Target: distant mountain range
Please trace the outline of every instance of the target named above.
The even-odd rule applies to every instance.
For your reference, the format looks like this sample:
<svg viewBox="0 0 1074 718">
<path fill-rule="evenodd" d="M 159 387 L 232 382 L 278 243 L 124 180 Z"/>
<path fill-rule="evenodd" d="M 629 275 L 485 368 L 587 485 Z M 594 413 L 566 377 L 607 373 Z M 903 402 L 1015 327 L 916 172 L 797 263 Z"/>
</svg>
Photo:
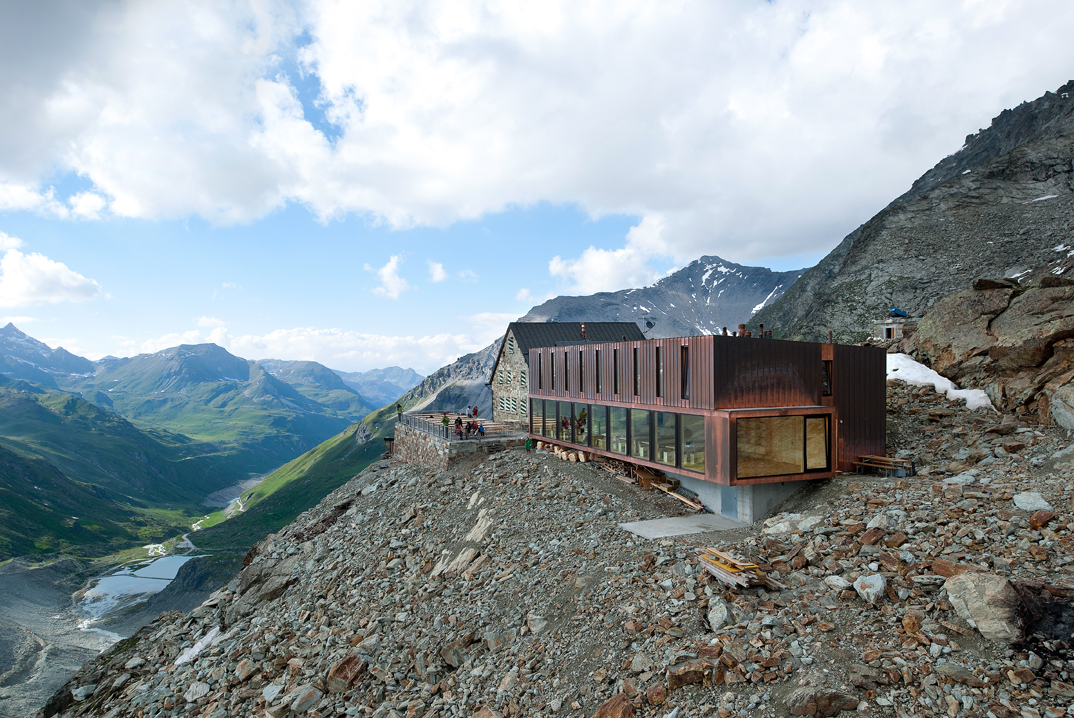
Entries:
<svg viewBox="0 0 1074 718">
<path fill-rule="evenodd" d="M 848 236 L 816 266 L 808 270 L 784 295 L 754 316 L 750 324 L 763 323 L 781 337 L 824 341 L 831 329 L 839 342 L 857 342 L 867 338 L 872 320 L 883 318 L 893 306 L 915 315 L 925 312 L 944 297 L 970 287 L 975 278 L 1016 277 L 1025 286 L 1043 274 L 1062 275 L 1074 265 L 1071 249 L 1074 239 L 1074 87 L 1074 80 L 1055 91 L 1000 113 L 987 128 L 967 137 L 964 146 L 924 174 L 909 190 Z"/>
<path fill-rule="evenodd" d="M 705 256 L 647 287 L 581 296 L 559 296 L 535 307 L 518 321 L 527 322 L 635 321 L 650 339 L 720 333 L 725 326 L 733 332 L 739 323 L 746 323 L 761 309 L 777 300 L 806 270 L 778 272 L 765 268 L 739 265 L 714 256 Z"/>
<path fill-rule="evenodd" d="M 343 376 L 314 361 L 244 360 L 213 344 L 184 345 L 149 354 L 91 362 L 61 349 L 52 349 L 9 324 L 0 330 L 0 448 L 0 473 L 10 478 L 0 482 L 0 523 L 5 515 L 25 530 L 0 532 L 0 560 L 21 551 L 48 552 L 89 542 L 104 551 L 135 536 L 144 543 L 162 539 L 202 511 L 198 505 L 205 495 L 282 465 L 354 425 L 375 408 L 399 397 L 423 378 L 411 370 L 396 367 Z M 93 522 L 68 509 L 68 499 L 86 494 L 94 496 Z M 48 486 L 15 496 L 18 476 L 48 476 Z M 364 383 L 376 389 L 377 398 L 366 397 L 353 387 Z M 19 507 L 20 520 L 15 522 L 6 507 Z"/>
</svg>

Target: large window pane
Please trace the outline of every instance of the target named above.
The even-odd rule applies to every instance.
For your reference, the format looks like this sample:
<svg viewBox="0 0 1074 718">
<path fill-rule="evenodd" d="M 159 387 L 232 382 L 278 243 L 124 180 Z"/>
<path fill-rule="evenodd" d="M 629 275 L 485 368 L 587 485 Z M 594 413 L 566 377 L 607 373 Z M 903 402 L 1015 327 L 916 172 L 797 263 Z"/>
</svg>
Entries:
<svg viewBox="0 0 1074 718">
<path fill-rule="evenodd" d="M 609 411 L 610 417 L 609 421 L 610 429 L 610 449 L 612 452 L 625 455 L 627 452 L 626 409 L 621 407 L 610 407 Z"/>
<path fill-rule="evenodd" d="M 607 407 L 596 405 L 591 406 L 590 416 L 591 446 L 595 449 L 608 450 L 608 436 Z"/>
<path fill-rule="evenodd" d="M 542 435 L 548 438 L 555 438 L 556 434 L 556 402 L 551 400 L 545 400 L 543 412 L 543 426 Z"/>
<path fill-rule="evenodd" d="M 589 408 L 587 404 L 579 403 L 574 403 L 574 443 L 582 445 L 588 445 L 589 439 Z"/>
<path fill-rule="evenodd" d="M 530 414 L 529 419 L 530 433 L 537 434 L 541 433 L 539 424 L 540 420 L 539 412 L 541 411 L 540 400 L 534 399 L 530 399 Z"/>
<path fill-rule="evenodd" d="M 573 420 L 570 402 L 562 401 L 558 402 L 559 412 L 559 429 L 558 438 L 563 441 L 569 442 L 573 442 Z"/>
<path fill-rule="evenodd" d="M 676 414 L 669 412 L 654 412 L 656 424 L 656 448 L 655 461 L 672 466 L 676 466 Z"/>
<path fill-rule="evenodd" d="M 683 469 L 705 473 L 705 417 L 683 414 L 681 418 L 682 464 Z"/>
<path fill-rule="evenodd" d="M 629 410 L 631 426 L 631 456 L 640 459 L 651 460 L 650 431 L 650 412 L 646 410 L 633 410 Z"/>
<path fill-rule="evenodd" d="M 806 470 L 823 470 L 829 468 L 829 455 L 828 439 L 829 433 L 828 428 L 829 420 L 826 416 L 806 417 Z"/>
<path fill-rule="evenodd" d="M 805 469 L 804 462 L 804 417 L 800 416 L 742 418 L 737 420 L 737 478 L 759 477 L 803 473 Z"/>
</svg>

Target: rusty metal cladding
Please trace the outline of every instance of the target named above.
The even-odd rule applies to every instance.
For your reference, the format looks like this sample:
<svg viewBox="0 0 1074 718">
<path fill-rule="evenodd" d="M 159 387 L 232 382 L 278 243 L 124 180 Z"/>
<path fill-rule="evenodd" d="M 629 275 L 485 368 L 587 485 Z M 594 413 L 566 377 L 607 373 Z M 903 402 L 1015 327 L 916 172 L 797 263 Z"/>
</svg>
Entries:
<svg viewBox="0 0 1074 718">
<path fill-rule="evenodd" d="M 737 481 L 734 477 L 733 420 L 729 420 L 726 411 L 746 409 L 783 411 L 789 408 L 832 407 L 837 418 L 830 437 L 833 444 L 833 469 L 850 471 L 859 454 L 882 454 L 885 447 L 885 357 L 881 349 L 724 336 L 699 336 L 683 338 L 577 344 L 530 349 L 530 396 L 706 415 L 706 480 L 728 485 L 776 480 L 770 477 Z M 682 397 L 682 347 L 689 349 L 689 397 Z M 823 362 L 831 362 L 831 396 L 823 396 Z M 663 389 L 658 397 L 656 351 L 659 346 L 663 368 Z M 666 468 L 647 461 L 628 459 L 640 464 Z M 638 383 L 635 394 L 635 349 L 637 358 Z M 552 384 L 552 358 L 555 362 L 555 388 Z M 600 392 L 597 387 L 598 351 L 599 355 Z"/>
<path fill-rule="evenodd" d="M 832 379 L 834 404 L 837 409 L 840 421 L 839 434 L 838 468 L 843 471 L 854 471 L 853 463 L 861 455 L 884 455 L 886 442 L 886 355 L 882 348 L 834 345 Z"/>
<path fill-rule="evenodd" d="M 714 408 L 740 408 L 782 406 L 807 406 L 820 404 L 821 372 L 820 344 L 767 340 L 744 341 L 740 338 L 714 337 Z"/>
</svg>

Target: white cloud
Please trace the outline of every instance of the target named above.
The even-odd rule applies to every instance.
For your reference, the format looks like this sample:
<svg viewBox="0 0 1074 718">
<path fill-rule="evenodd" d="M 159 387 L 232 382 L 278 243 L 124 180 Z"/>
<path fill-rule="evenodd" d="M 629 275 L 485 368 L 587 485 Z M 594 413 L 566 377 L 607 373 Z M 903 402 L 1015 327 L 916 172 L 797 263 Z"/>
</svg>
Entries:
<svg viewBox="0 0 1074 718">
<path fill-rule="evenodd" d="M 226 327 L 218 326 L 208 333 L 198 330 L 168 334 L 140 342 L 134 342 L 125 338 L 116 338 L 121 350 L 130 353 L 142 352 L 151 353 L 181 344 L 215 343 L 238 356 L 250 359 L 264 359 L 268 358 L 317 361 L 331 368 L 349 371 L 362 371 L 396 365 L 413 368 L 423 373 L 430 373 L 464 355 L 485 347 L 501 335 L 512 316 L 497 326 L 495 315 L 487 314 L 470 318 L 471 332 L 456 334 L 446 333 L 422 336 L 402 335 L 395 336 L 357 332 L 334 328 L 301 327 L 275 330 L 264 334 L 248 334 L 232 335 Z"/>
<path fill-rule="evenodd" d="M 5 234 L 0 239 L 0 247 L 7 249 L 0 261 L 0 307 L 17 307 L 40 304 L 54 304 L 62 302 L 80 302 L 94 299 L 102 295 L 101 287 L 97 282 L 73 271 L 63 264 L 38 253 L 25 254 L 14 248 L 21 244 L 20 240 Z"/>
<path fill-rule="evenodd" d="M 441 282 L 447 279 L 447 274 L 442 263 L 432 262 L 431 260 L 427 260 L 427 264 L 430 272 L 430 280 L 435 283 L 437 282 Z"/>
<path fill-rule="evenodd" d="M 398 270 L 402 260 L 401 255 L 392 255 L 389 260 L 383 267 L 376 269 L 367 263 L 363 266 L 366 271 L 375 272 L 381 281 L 381 285 L 373 289 L 373 293 L 391 299 L 397 299 L 401 293 L 410 288 L 407 281 L 398 275 Z"/>
<path fill-rule="evenodd" d="M 100 219 L 102 210 L 104 210 L 106 203 L 105 199 L 99 194 L 92 192 L 82 192 L 72 196 L 68 202 L 71 208 L 71 214 L 78 218 L 88 220 Z"/>
<path fill-rule="evenodd" d="M 6 326 L 9 322 L 18 326 L 39 322 L 39 318 L 27 316 L 7 316 L 0 318 L 0 325 Z"/>
<path fill-rule="evenodd" d="M 532 294 L 528 288 L 523 288 L 516 294 L 515 299 L 517 302 L 528 303 L 532 302 L 533 298 Z"/>
<path fill-rule="evenodd" d="M 502 313 L 484 312 L 468 316 L 463 318 L 471 327 L 475 337 L 475 341 L 482 346 L 486 346 L 504 335 L 508 324 L 518 318 L 516 313 Z"/>
<path fill-rule="evenodd" d="M 478 275 L 473 270 L 469 269 L 464 269 L 458 273 L 458 277 L 464 282 L 475 283 L 478 281 Z"/>
<path fill-rule="evenodd" d="M 11 249 L 16 249 L 23 246 L 24 242 L 19 238 L 12 236 L 0 231 L 0 252 L 5 252 Z"/>
<path fill-rule="evenodd" d="M 571 282 L 566 291 L 572 294 L 582 295 L 648 285 L 662 276 L 648 265 L 648 261 L 655 257 L 669 254 L 670 250 L 664 238 L 665 222 L 663 217 L 650 215 L 628 231 L 624 248 L 613 250 L 598 249 L 590 245 L 578 259 L 564 260 L 557 255 L 549 263 L 549 271 L 551 275 Z"/>
<path fill-rule="evenodd" d="M 199 327 L 220 327 L 225 325 L 224 321 L 215 317 L 203 316 L 196 319 L 195 322 Z"/>
<path fill-rule="evenodd" d="M 1062 30 L 1074 21 L 1074 4 L 1060 0 L 1026 0 L 1020 3 L 860 2 L 792 0 L 764 3 L 702 2 L 658 3 L 554 0 L 535 4 L 313 0 L 298 6 L 275 0 L 256 3 L 141 3 L 16 4 L 0 29 L 0 43 L 21 60 L 0 67 L 0 207 L 66 217 L 204 217 L 215 223 L 247 222 L 296 201 L 325 218 L 354 213 L 396 226 L 439 225 L 536 202 L 576 204 L 595 216 L 616 212 L 664 222 L 661 247 L 628 241 L 621 249 L 593 249 L 557 264 L 557 275 L 582 287 L 581 266 L 598 268 L 597 287 L 644 274 L 638 263 L 659 255 L 687 259 L 713 252 L 734 260 L 828 249 L 1001 110 L 1059 86 L 1074 63 L 1074 45 Z M 66 203 L 44 184 L 58 171 L 74 172 L 93 184 L 86 196 Z M 283 71 L 296 56 L 302 72 L 317 75 L 322 91 L 314 111 Z"/>
</svg>

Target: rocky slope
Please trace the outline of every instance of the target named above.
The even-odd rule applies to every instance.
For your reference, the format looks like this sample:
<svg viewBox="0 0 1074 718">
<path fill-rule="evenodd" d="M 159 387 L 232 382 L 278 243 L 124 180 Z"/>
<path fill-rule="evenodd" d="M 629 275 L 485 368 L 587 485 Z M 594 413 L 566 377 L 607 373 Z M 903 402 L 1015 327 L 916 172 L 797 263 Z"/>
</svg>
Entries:
<svg viewBox="0 0 1074 718">
<path fill-rule="evenodd" d="M 910 190 L 848 236 L 816 266 L 808 270 L 781 298 L 754 316 L 751 324 L 763 323 L 779 336 L 824 341 L 830 328 L 838 341 L 859 342 L 868 336 L 871 320 L 883 317 L 891 306 L 916 314 L 925 312 L 943 297 L 966 288 L 978 277 L 1034 277 L 1045 272 L 1061 274 L 1071 267 L 1070 245 L 1074 244 L 1074 102 L 1070 96 L 1073 82 L 997 116 L 989 127 L 967 138 L 964 147 L 921 177 Z"/>
<path fill-rule="evenodd" d="M 1061 435 L 988 410 L 966 411 L 930 390 L 889 383 L 890 451 L 916 459 L 921 475 L 897 479 L 849 475 L 820 485 L 763 526 L 650 541 L 625 533 L 616 523 L 679 514 L 683 506 L 663 495 L 651 496 L 590 464 L 566 463 L 546 454 L 509 451 L 445 473 L 396 463 L 373 466 L 250 551 L 242 574 L 189 614 L 169 613 L 79 672 L 49 703 L 40 716 L 232 715 L 438 718 L 442 716 L 702 716 L 833 715 L 844 709 L 875 716 L 1016 716 L 1061 718 L 1074 697 L 1070 587 L 1074 565 L 1070 478 L 1074 453 Z M 704 573 L 696 556 L 705 545 L 739 552 L 779 578 L 783 590 L 730 590 Z"/>
<path fill-rule="evenodd" d="M 69 352 L 61 347 L 54 349 L 20 331 L 13 323 L 9 323 L 0 330 L 0 373 L 52 387 L 56 387 L 56 377 L 91 373 L 95 370 L 92 362 Z"/>
<path fill-rule="evenodd" d="M 803 270 L 777 272 L 764 268 L 738 265 L 714 256 L 704 256 L 648 287 L 582 296 L 559 296 L 532 309 L 518 321 L 529 322 L 626 321 L 636 321 L 649 338 L 658 338 L 720 333 L 725 326 L 733 331 L 739 323 L 746 322 L 763 307 L 775 301 L 801 276 Z"/>
<path fill-rule="evenodd" d="M 926 314 L 913 334 L 901 341 L 895 349 L 912 352 L 938 372 L 955 381 L 984 389 L 996 406 L 1008 411 L 1035 418 L 1045 424 L 1056 424 L 1068 430 L 1074 429 L 1074 280 L 1048 273 L 1035 284 L 1026 286 L 1010 282 L 979 280 L 977 287 L 945 297 Z"/>
</svg>

